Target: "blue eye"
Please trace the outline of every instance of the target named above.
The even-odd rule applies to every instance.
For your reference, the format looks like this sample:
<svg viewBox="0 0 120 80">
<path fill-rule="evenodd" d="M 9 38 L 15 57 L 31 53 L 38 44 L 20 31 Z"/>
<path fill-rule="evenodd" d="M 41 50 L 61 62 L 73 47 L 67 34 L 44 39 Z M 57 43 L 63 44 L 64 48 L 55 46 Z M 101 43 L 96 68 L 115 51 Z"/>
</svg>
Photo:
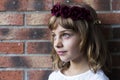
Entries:
<svg viewBox="0 0 120 80">
<path fill-rule="evenodd" d="M 63 33 L 62 36 L 64 38 L 70 38 L 71 35 L 67 33 Z"/>
</svg>

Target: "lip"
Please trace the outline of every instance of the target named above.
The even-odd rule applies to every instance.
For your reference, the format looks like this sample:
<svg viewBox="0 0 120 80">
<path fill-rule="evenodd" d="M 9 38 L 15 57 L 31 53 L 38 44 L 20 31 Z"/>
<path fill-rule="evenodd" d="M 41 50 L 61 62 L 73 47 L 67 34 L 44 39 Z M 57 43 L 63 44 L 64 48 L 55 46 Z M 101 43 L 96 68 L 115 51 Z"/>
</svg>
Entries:
<svg viewBox="0 0 120 80">
<path fill-rule="evenodd" d="M 60 55 L 64 55 L 67 51 L 57 51 L 57 54 Z"/>
</svg>

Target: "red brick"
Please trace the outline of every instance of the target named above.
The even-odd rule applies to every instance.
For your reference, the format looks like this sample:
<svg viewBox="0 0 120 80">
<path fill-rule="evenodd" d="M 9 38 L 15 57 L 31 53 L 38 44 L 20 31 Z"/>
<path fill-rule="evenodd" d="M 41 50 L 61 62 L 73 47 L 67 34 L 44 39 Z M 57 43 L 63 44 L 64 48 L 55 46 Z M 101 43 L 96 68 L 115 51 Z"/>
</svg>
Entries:
<svg viewBox="0 0 120 80">
<path fill-rule="evenodd" d="M 0 71 L 0 80 L 23 80 L 24 75 L 23 77 L 23 71 Z"/>
<path fill-rule="evenodd" d="M 0 11 L 27 11 L 31 10 L 29 11 L 38 10 L 36 11 L 43 10 L 50 10 L 52 6 L 52 0 L 1 0 L 0 3 Z"/>
<path fill-rule="evenodd" d="M 37 54 L 50 53 L 51 49 L 51 43 L 49 42 L 28 42 L 27 45 L 27 52 L 30 54 Z"/>
<path fill-rule="evenodd" d="M 112 55 L 112 62 L 113 60 L 112 64 L 113 66 L 111 67 L 114 67 L 119 68 L 120 66 L 120 61 L 119 63 L 120 59 L 120 55 Z"/>
<path fill-rule="evenodd" d="M 51 68 L 52 66 L 52 62 L 50 56 L 0 56 L 0 67 L 5 68 Z"/>
<path fill-rule="evenodd" d="M 32 68 L 51 68 L 52 66 L 52 64 L 50 56 L 26 56 L 28 57 L 24 57 L 28 63 L 26 64 L 30 64 L 28 65 Z"/>
<path fill-rule="evenodd" d="M 91 5 L 95 10 L 110 10 L 110 0 L 83 0 L 83 2 L 87 2 L 86 3 Z"/>
<path fill-rule="evenodd" d="M 113 53 L 119 53 L 120 51 L 120 41 L 109 41 L 108 46 L 110 52 Z"/>
<path fill-rule="evenodd" d="M 8 42 L 0 42 L 0 54 L 23 54 L 24 48 L 24 46 L 22 42 L 10 42 L 12 43 Z"/>
<path fill-rule="evenodd" d="M 27 0 L 1 0 L 0 3 L 0 10 L 3 11 L 20 11 L 28 9 L 27 8 Z"/>
<path fill-rule="evenodd" d="M 115 10 L 120 10 L 120 0 L 112 0 L 112 9 Z"/>
<path fill-rule="evenodd" d="M 43 10 L 50 10 L 52 6 L 52 0 L 28 0 L 28 3 L 27 10 L 38 10 L 36 11 Z"/>
<path fill-rule="evenodd" d="M 28 76 L 29 80 L 48 80 L 48 77 L 51 72 L 52 71 L 44 70 L 31 70 L 33 71 L 28 71 Z"/>
<path fill-rule="evenodd" d="M 7 13 L 0 13 L 0 25 L 23 25 L 23 15 L 22 14 L 12 13 L 14 14 L 10 13 L 9 14 Z"/>
<path fill-rule="evenodd" d="M 0 56 L 0 67 L 5 68 L 18 68 L 31 67 L 30 64 L 29 65 L 27 61 L 24 57 L 16 56 Z"/>
<path fill-rule="evenodd" d="M 49 28 L 0 28 L 0 39 L 3 40 L 49 40 L 50 38 L 50 33 L 48 29 Z"/>
<path fill-rule="evenodd" d="M 98 16 L 99 18 L 102 22 L 102 24 L 120 24 L 120 13 L 99 13 Z"/>
<path fill-rule="evenodd" d="M 5 57 L 1 56 L 0 56 L 0 67 L 2 68 L 11 67 L 13 65 L 11 61 L 11 59 L 12 58 L 8 57 L 3 56 Z"/>
<path fill-rule="evenodd" d="M 43 13 L 37 14 L 38 13 L 34 14 L 29 14 L 26 16 L 27 24 L 28 25 L 47 25 L 48 23 L 48 19 L 49 21 L 50 15 L 48 14 Z"/>
<path fill-rule="evenodd" d="M 13 28 L 9 29 L 11 28 L 0 28 L 0 39 L 3 40 L 10 40 L 15 39 L 16 35 L 16 32 L 20 29 L 17 30 Z"/>
<path fill-rule="evenodd" d="M 54 0 L 54 3 L 61 2 L 67 3 L 69 4 L 74 3 L 78 3 L 76 4 L 83 2 L 84 2 L 90 5 L 96 10 L 110 10 L 110 0 Z M 69 1 L 70 2 L 68 2 L 68 1 Z"/>
<path fill-rule="evenodd" d="M 1 0 L 0 3 L 0 10 L 5 10 L 4 3 L 5 5 L 6 0 Z"/>
</svg>

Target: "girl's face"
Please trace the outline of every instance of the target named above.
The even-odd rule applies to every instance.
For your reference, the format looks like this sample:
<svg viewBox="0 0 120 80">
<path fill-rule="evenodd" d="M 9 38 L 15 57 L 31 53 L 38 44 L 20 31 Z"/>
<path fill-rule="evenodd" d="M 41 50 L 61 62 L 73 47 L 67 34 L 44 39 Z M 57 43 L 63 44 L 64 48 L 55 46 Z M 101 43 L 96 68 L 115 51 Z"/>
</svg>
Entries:
<svg viewBox="0 0 120 80">
<path fill-rule="evenodd" d="M 56 29 L 52 30 L 53 44 L 55 45 L 53 45 L 56 52 L 59 56 L 61 60 L 65 62 L 72 61 L 80 60 L 80 58 L 82 55 L 81 56 L 79 47 L 80 39 L 80 35 L 74 32 L 70 29 L 66 29 L 64 28 L 60 25 L 58 25 Z"/>
</svg>

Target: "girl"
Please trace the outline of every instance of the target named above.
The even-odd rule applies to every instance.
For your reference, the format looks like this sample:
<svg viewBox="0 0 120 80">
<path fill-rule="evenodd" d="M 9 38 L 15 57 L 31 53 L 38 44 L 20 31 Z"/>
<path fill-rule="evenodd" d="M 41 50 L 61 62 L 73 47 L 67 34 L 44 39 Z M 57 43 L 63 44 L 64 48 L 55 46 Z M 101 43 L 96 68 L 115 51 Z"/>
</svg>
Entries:
<svg viewBox="0 0 120 80">
<path fill-rule="evenodd" d="M 56 69 L 55 71 L 51 73 L 48 80 L 109 80 L 109 79 L 105 74 L 104 72 L 108 71 L 110 66 L 109 65 L 110 57 L 106 49 L 107 49 L 105 45 L 104 44 L 103 38 L 101 37 L 97 26 L 100 22 L 97 17 L 95 10 L 88 5 L 82 3 L 78 5 L 71 5 L 56 3 L 51 10 L 52 16 L 50 19 L 49 24 L 49 29 L 51 30 L 53 47 L 52 53 L 52 57 L 54 69 Z"/>
</svg>

